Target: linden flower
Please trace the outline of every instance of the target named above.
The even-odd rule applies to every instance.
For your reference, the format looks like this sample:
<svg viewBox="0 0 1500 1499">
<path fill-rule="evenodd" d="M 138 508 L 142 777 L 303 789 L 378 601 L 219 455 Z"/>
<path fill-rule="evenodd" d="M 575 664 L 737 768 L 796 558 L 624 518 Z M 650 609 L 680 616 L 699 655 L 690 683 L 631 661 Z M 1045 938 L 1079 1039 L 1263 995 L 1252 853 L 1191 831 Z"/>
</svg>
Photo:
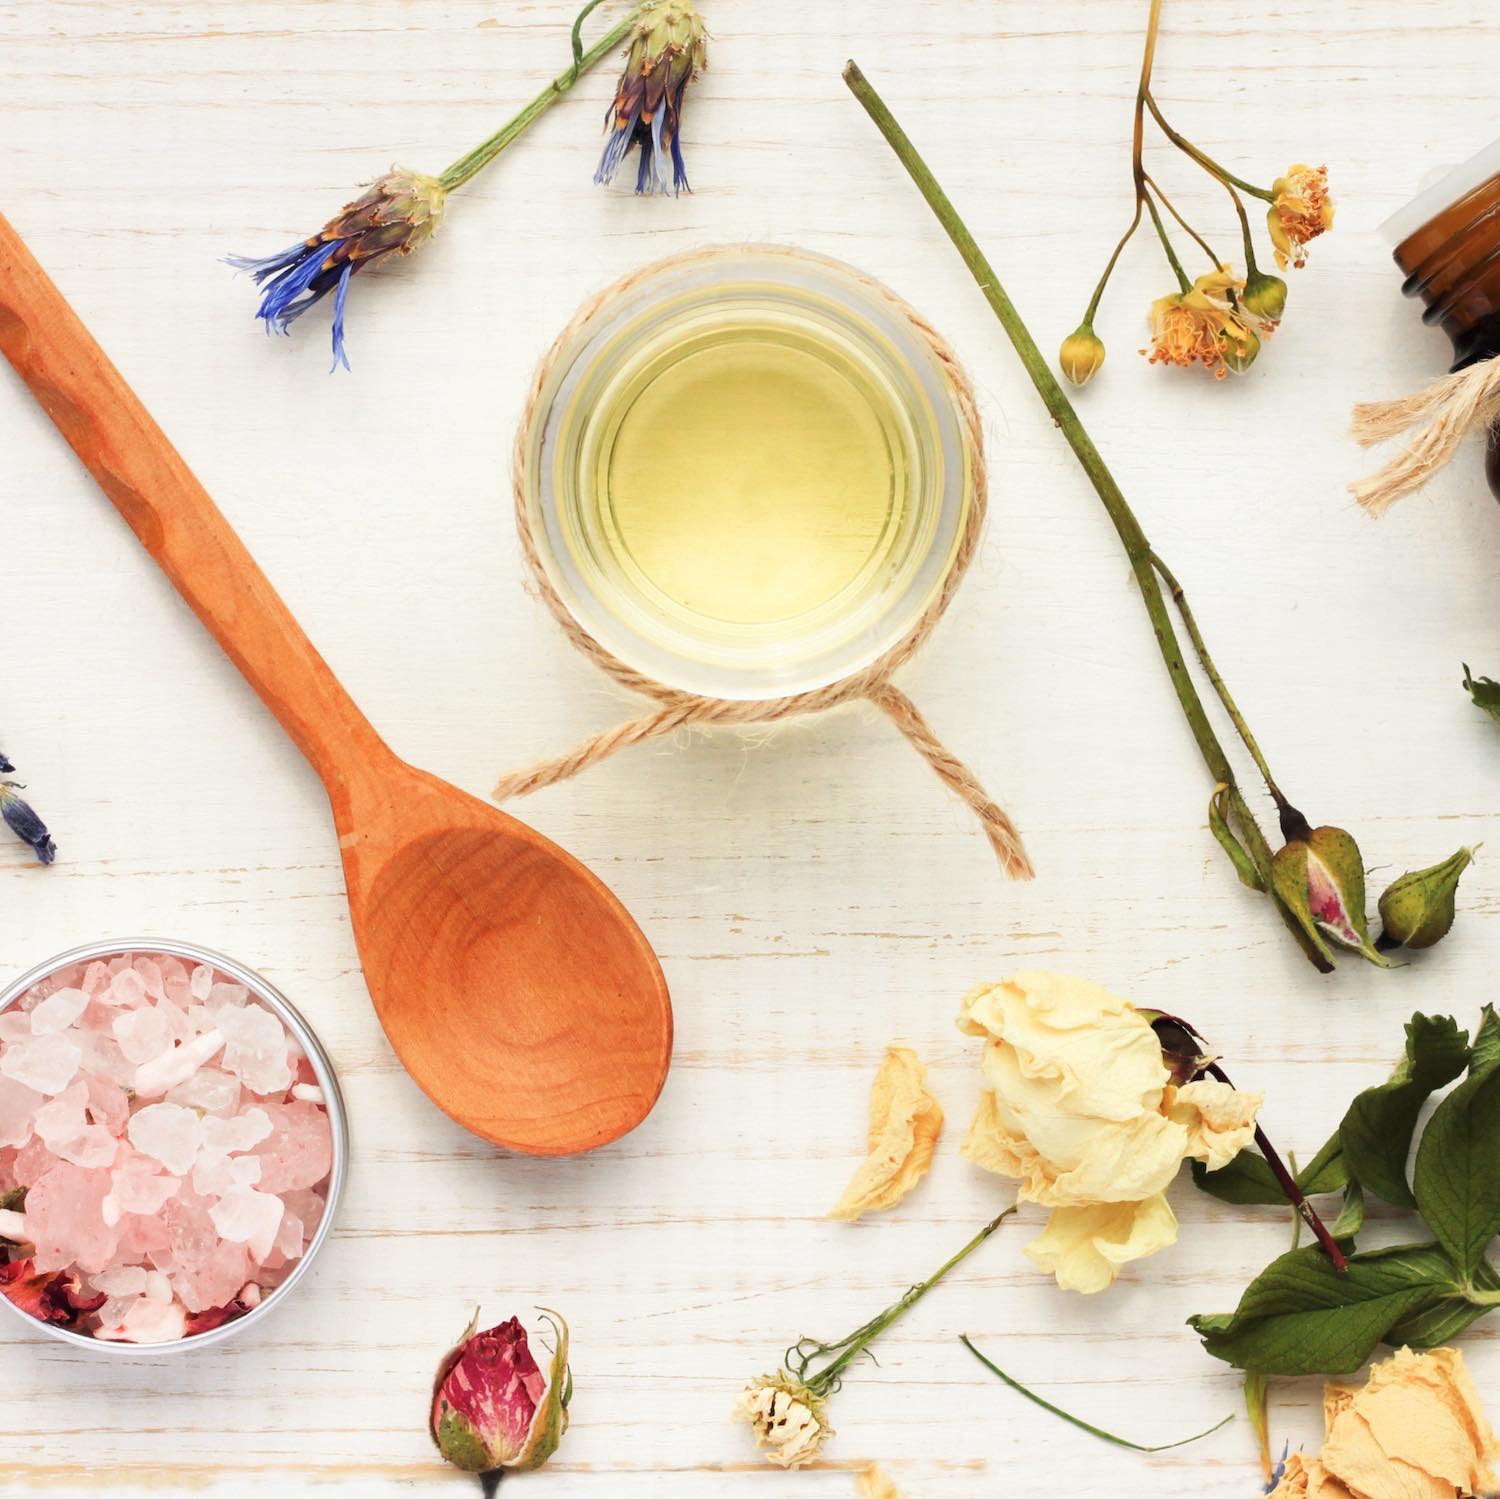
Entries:
<svg viewBox="0 0 1500 1499">
<path fill-rule="evenodd" d="M 832 1429 L 827 1425 L 825 1400 L 786 1372 L 756 1378 L 741 1392 L 733 1411 L 733 1418 L 750 1426 L 757 1445 L 772 1464 L 787 1469 L 799 1468 L 815 1460 Z"/>
<path fill-rule="evenodd" d="M 862 1163 L 829 1217 L 851 1222 L 866 1212 L 892 1207 L 899 1203 L 928 1171 L 944 1119 L 942 1108 L 926 1087 L 926 1071 L 914 1051 L 892 1045 L 875 1080 L 871 1095 L 868 1140 L 869 1157 Z"/>
<path fill-rule="evenodd" d="M 1300 268 L 1306 264 L 1306 245 L 1333 227 L 1335 211 L 1328 189 L 1327 168 L 1296 164 L 1272 184 L 1273 201 L 1267 215 L 1268 230 L 1273 243 L 1278 266 L 1282 269 L 1292 266 Z"/>
<path fill-rule="evenodd" d="M 1157 1035 L 1144 1015 L 1128 1002 L 1083 979 L 1043 972 L 1028 972 L 973 990 L 962 1002 L 958 1028 L 986 1040 L 982 1064 L 987 1086 L 961 1153 L 978 1165 L 1019 1182 L 1017 1197 L 1054 1208 L 1047 1227 L 1025 1252 L 1063 1288 L 1091 1294 L 1109 1287 L 1124 1264 L 1175 1243 L 1178 1224 L 1163 1194 L 1189 1156 L 1219 1170 L 1252 1141 L 1261 1097 L 1211 1080 L 1173 1087 Z"/>
<path fill-rule="evenodd" d="M 1151 307 L 1152 346 L 1148 353 L 1149 362 L 1189 367 L 1200 363 L 1221 379 L 1231 370 L 1238 374 L 1250 366 L 1259 351 L 1259 340 L 1246 318 L 1239 300 L 1245 286 L 1226 265 L 1197 279 L 1190 291 L 1175 293 L 1156 300 Z"/>
<path fill-rule="evenodd" d="M 1405 1348 L 1373 1367 L 1363 1389 L 1332 1382 L 1324 1388 L 1325 1443 L 1321 1455 L 1309 1458 L 1299 1451 L 1289 1458 L 1271 1499 L 1458 1499 L 1462 1496 L 1493 1493 L 1498 1482 L 1492 1465 L 1500 1450 L 1459 1351 L 1443 1347 L 1420 1355 Z"/>
</svg>

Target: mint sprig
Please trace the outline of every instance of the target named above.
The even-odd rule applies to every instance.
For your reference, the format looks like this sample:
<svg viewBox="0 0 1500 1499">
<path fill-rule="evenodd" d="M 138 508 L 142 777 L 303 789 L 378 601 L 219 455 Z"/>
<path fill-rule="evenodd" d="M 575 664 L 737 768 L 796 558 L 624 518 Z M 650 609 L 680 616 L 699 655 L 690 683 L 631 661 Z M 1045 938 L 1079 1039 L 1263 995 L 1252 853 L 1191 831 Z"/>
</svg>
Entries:
<svg viewBox="0 0 1500 1499">
<path fill-rule="evenodd" d="M 1500 1273 L 1485 1254 L 1500 1229 L 1500 1019 L 1487 1005 L 1472 1043 L 1451 1018 L 1414 1015 L 1406 1028 L 1405 1052 L 1387 1081 L 1363 1091 L 1353 1100 L 1336 1134 L 1297 1179 L 1306 1193 L 1345 1190 L 1343 1210 L 1331 1229 L 1337 1240 L 1351 1243 L 1362 1228 L 1365 1191 L 1414 1213 L 1430 1237 L 1417 1243 L 1349 1254 L 1347 1273 L 1339 1274 L 1318 1247 L 1296 1249 L 1277 1258 L 1247 1288 L 1234 1312 L 1190 1317 L 1208 1352 L 1232 1365 L 1261 1375 L 1348 1374 L 1358 1369 L 1381 1342 L 1425 1348 L 1443 1345 L 1500 1302 Z M 1194 1172 L 1200 1188 L 1233 1204 L 1284 1201 L 1270 1193 L 1266 1163 L 1249 1151 L 1218 1172 Z M 1468 1068 L 1468 1076 L 1438 1104 L 1421 1135 L 1410 1180 L 1405 1169 L 1420 1112 L 1430 1095 Z"/>
</svg>

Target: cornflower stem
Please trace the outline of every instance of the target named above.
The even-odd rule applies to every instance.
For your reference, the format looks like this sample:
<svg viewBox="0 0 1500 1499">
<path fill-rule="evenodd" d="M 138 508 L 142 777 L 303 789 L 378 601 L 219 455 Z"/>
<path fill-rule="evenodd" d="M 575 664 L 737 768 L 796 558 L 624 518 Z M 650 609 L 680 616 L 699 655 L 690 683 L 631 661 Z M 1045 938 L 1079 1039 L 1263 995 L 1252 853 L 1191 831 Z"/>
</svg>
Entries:
<svg viewBox="0 0 1500 1499">
<path fill-rule="evenodd" d="M 1144 178 L 1145 184 L 1181 227 L 1205 254 L 1216 269 L 1223 263 L 1204 237 L 1195 230 L 1170 200 L 1154 179 L 1148 174 Z"/>
<path fill-rule="evenodd" d="M 581 64 L 584 56 L 584 49 L 582 39 L 582 29 L 584 21 L 604 0 L 588 0 L 575 18 L 571 31 L 571 46 L 575 65 Z"/>
<path fill-rule="evenodd" d="M 1253 760 L 1278 808 L 1285 805 L 1286 801 L 1248 724 L 1214 663 L 1181 584 L 1160 556 L 1153 549 L 1150 554 L 1151 562 L 1165 584 L 1181 617 L 1198 660 L 1244 745 Z"/>
<path fill-rule="evenodd" d="M 984 1226 L 967 1244 L 953 1255 L 930 1277 L 914 1285 L 896 1302 L 837 1344 L 811 1344 L 812 1351 L 804 1356 L 799 1352 L 810 1340 L 804 1340 L 788 1355 L 788 1366 L 792 1367 L 792 1353 L 799 1354 L 800 1366 L 791 1370 L 815 1396 L 823 1397 L 833 1392 L 841 1382 L 843 1373 L 865 1350 L 872 1341 L 894 1323 L 994 1234 L 1003 1222 L 1016 1211 L 1014 1204 Z M 806 1373 L 808 1361 L 819 1354 L 838 1351 L 838 1357 L 811 1376 Z"/>
<path fill-rule="evenodd" d="M 574 30 L 575 60 L 571 66 L 555 78 L 529 103 L 480 145 L 451 164 L 438 178 L 444 190 L 451 191 L 467 183 L 516 140 L 587 73 L 628 37 L 645 6 L 640 4 L 587 51 L 578 50 L 582 44 L 578 29 L 584 18 L 601 0 L 590 0 L 576 21 Z"/>
<path fill-rule="evenodd" d="M 1269 1140 L 1262 1128 L 1257 1124 L 1254 1134 L 1255 1142 L 1288 1200 L 1312 1232 L 1338 1272 L 1345 1273 L 1348 1267 L 1347 1258 Z M 1217 1063 L 1211 1063 L 1203 1069 L 1206 1074 L 1230 1087 L 1234 1086 L 1227 1074 Z"/>
<path fill-rule="evenodd" d="M 1168 140 L 1215 177 L 1241 191 L 1267 202 L 1273 202 L 1275 196 L 1272 191 L 1258 187 L 1234 175 L 1173 128 L 1166 119 L 1148 87 L 1144 95 L 1144 103 Z"/>
<path fill-rule="evenodd" d="M 1269 846 L 1239 788 L 1233 768 L 1211 724 L 1184 657 L 1156 570 L 1160 561 L 1118 485 L 979 246 L 951 202 L 882 99 L 853 61 L 845 67 L 844 80 L 905 168 L 964 261 L 1014 347 L 1044 405 L 1069 444 L 1109 516 L 1124 547 L 1180 707 L 1213 781 L 1228 787 L 1230 805 L 1257 869 L 1269 869 Z"/>
</svg>

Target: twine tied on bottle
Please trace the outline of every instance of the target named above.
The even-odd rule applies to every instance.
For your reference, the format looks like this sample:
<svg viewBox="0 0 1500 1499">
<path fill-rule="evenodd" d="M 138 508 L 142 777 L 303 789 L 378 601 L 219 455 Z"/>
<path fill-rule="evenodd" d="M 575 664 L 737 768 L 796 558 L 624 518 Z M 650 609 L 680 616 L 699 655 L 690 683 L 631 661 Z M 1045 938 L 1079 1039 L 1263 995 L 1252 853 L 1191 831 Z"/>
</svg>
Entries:
<svg viewBox="0 0 1500 1499">
<path fill-rule="evenodd" d="M 1451 460 L 1467 434 L 1483 430 L 1500 420 L 1500 358 L 1489 358 L 1443 377 L 1422 391 L 1402 399 L 1358 404 L 1353 411 L 1353 437 L 1364 448 L 1410 433 L 1400 453 L 1373 474 L 1348 486 L 1361 506 L 1378 517 L 1396 501 L 1420 488 Z"/>
<path fill-rule="evenodd" d="M 1006 811 L 986 791 L 972 770 L 943 743 L 913 702 L 891 679 L 929 638 L 950 603 L 976 551 L 987 508 L 987 483 L 982 428 L 972 385 L 948 343 L 908 305 L 872 278 L 857 278 L 900 310 L 927 342 L 946 375 L 960 413 L 972 479 L 972 496 L 954 557 L 939 592 L 909 632 L 867 668 L 818 689 L 766 700 L 733 700 L 702 696 L 673 688 L 635 670 L 603 647 L 571 614 L 549 578 L 533 533 L 527 499 L 526 461 L 532 429 L 553 362 L 578 329 L 610 299 L 632 288 L 642 274 L 661 270 L 661 262 L 622 279 L 584 305 L 541 362 L 529 392 L 514 450 L 513 483 L 517 532 L 534 587 L 573 647 L 625 688 L 649 700 L 649 706 L 638 715 L 589 737 L 563 754 L 502 777 L 491 795 L 498 802 L 526 795 L 575 776 L 630 746 L 668 736 L 682 729 L 766 725 L 860 701 L 874 704 L 915 748 L 941 781 L 973 811 L 1007 876 L 1029 880 L 1034 872 L 1019 832 Z M 676 258 L 684 264 L 716 251 L 695 251 Z"/>
</svg>

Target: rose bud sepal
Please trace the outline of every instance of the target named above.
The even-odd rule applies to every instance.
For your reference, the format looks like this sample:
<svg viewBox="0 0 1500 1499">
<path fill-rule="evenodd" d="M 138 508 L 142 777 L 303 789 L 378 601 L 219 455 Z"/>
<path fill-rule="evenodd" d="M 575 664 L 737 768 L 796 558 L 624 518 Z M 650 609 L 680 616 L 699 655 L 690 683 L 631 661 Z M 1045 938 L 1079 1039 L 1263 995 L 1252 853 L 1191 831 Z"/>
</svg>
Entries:
<svg viewBox="0 0 1500 1499">
<path fill-rule="evenodd" d="M 1447 935 L 1455 920 L 1457 885 L 1463 873 L 1473 861 L 1474 849 L 1465 846 L 1448 859 L 1427 869 L 1405 873 L 1390 885 L 1381 896 L 1377 904 L 1384 928 L 1377 944 L 1381 948 L 1403 946 L 1414 949 L 1430 947 Z"/>
<path fill-rule="evenodd" d="M 461 1339 L 440 1363 L 434 1382 L 430 1432 L 444 1459 L 467 1472 L 526 1471 L 542 1466 L 556 1450 L 567 1427 L 572 1385 L 568 1364 L 568 1328 L 557 1313 L 545 1313 L 556 1338 L 549 1378 L 545 1380 L 529 1348 L 526 1332 L 516 1317 L 478 1333 L 478 1309 Z"/>
<path fill-rule="evenodd" d="M 1369 939 L 1363 860 L 1355 839 L 1345 830 L 1328 825 L 1310 829 L 1303 817 L 1292 809 L 1283 809 L 1283 827 L 1289 841 L 1272 858 L 1271 881 L 1275 895 L 1319 954 L 1332 965 L 1334 955 L 1328 940 L 1355 951 L 1379 967 L 1393 966 Z"/>
</svg>

